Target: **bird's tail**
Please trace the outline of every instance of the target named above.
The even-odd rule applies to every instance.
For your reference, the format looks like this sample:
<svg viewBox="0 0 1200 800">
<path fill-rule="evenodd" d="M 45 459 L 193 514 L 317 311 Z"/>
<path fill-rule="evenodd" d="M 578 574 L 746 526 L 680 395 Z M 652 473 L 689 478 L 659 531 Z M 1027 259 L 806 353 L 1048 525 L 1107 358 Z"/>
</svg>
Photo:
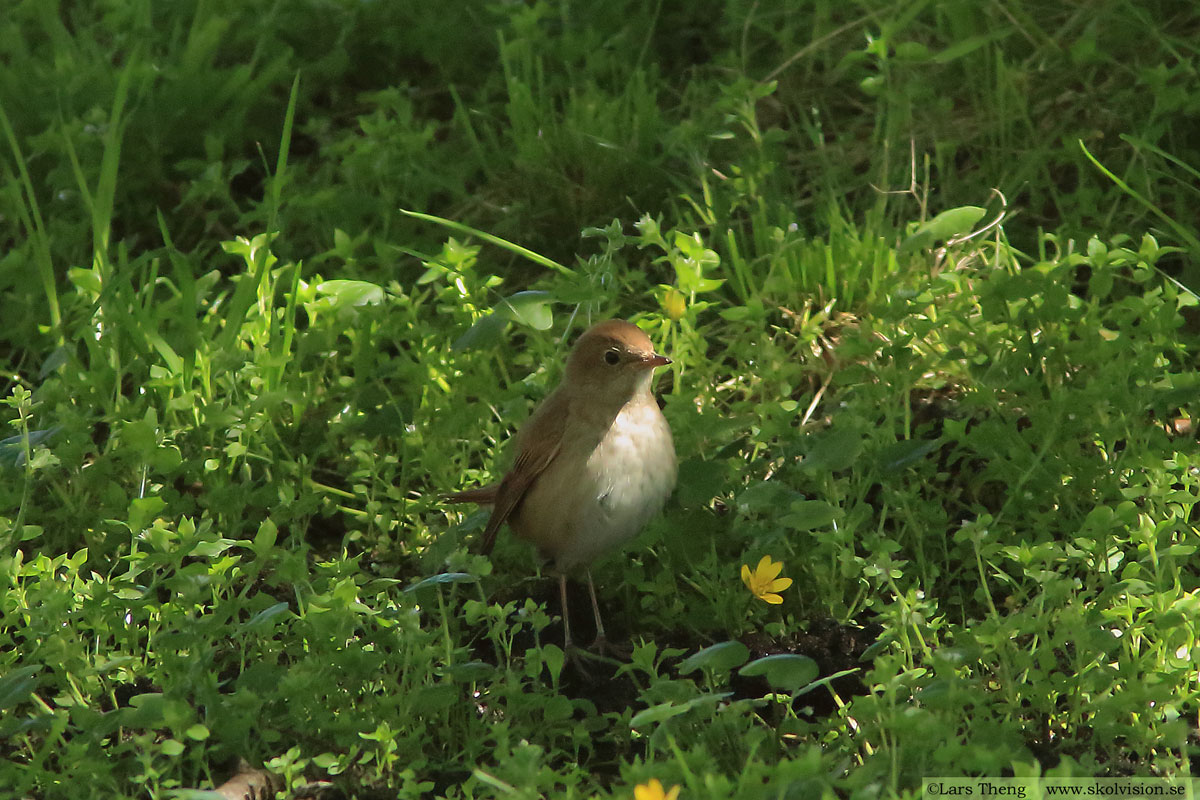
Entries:
<svg viewBox="0 0 1200 800">
<path fill-rule="evenodd" d="M 472 503 L 483 505 L 494 505 L 499 485 L 495 484 L 441 496 L 443 501 L 451 504 Z"/>
<path fill-rule="evenodd" d="M 499 488 L 499 483 L 487 486 L 441 496 L 445 503 L 455 504 L 474 503 L 480 505 L 494 505 Z M 498 525 L 493 526 L 490 519 L 489 524 L 479 544 L 478 551 L 483 555 L 490 555 L 495 542 Z"/>
</svg>

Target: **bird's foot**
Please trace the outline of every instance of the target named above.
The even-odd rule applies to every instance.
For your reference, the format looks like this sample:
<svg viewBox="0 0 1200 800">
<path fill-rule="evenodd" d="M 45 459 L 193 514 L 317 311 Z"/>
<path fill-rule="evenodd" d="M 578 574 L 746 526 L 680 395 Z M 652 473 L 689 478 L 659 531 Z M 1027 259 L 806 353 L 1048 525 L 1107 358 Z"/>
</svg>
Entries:
<svg viewBox="0 0 1200 800">
<path fill-rule="evenodd" d="M 609 642 L 603 634 L 598 634 L 588 649 L 602 657 L 606 656 L 612 658 L 628 661 L 632 654 L 632 648 L 627 645 L 622 645 Z"/>
<path fill-rule="evenodd" d="M 595 660 L 596 656 L 591 652 L 569 642 L 567 642 L 564 647 L 567 663 L 576 673 L 582 679 L 589 682 L 593 680 L 593 676 L 586 665 L 586 661 Z"/>
</svg>

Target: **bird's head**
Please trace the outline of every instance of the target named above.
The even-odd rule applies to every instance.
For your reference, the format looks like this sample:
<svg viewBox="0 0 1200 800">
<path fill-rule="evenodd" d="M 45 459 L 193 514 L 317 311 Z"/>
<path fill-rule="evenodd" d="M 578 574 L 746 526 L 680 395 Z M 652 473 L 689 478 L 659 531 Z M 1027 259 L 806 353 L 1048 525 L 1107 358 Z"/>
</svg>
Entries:
<svg viewBox="0 0 1200 800">
<path fill-rule="evenodd" d="M 655 352 L 651 340 L 639 327 L 621 320 L 609 320 L 592 326 L 580 336 L 568 358 L 565 381 L 573 390 L 593 395 L 601 402 L 618 402 L 622 405 L 642 389 L 648 390 L 653 369 L 671 363 L 670 359 Z"/>
</svg>

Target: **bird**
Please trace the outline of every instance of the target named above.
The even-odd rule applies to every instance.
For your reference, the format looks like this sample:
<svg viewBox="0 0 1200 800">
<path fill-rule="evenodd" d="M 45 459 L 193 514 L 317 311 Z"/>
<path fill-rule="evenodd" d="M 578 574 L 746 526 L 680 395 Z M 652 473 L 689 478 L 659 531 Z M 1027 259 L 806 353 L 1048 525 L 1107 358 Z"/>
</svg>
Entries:
<svg viewBox="0 0 1200 800">
<path fill-rule="evenodd" d="M 595 559 L 637 535 L 651 517 L 659 512 L 676 485 L 677 465 L 672 433 L 652 391 L 653 371 L 673 362 L 656 351 L 648 335 L 631 322 L 615 319 L 595 324 L 581 334 L 567 358 L 564 378 L 554 391 L 546 397 L 513 438 L 515 458 L 499 483 L 447 495 L 446 501 L 493 506 L 481 538 L 480 552 L 490 554 L 501 526 L 506 522 L 518 537 L 532 543 L 558 574 L 564 633 L 564 652 L 572 649 L 566 590 L 567 574 L 582 568 L 586 576 L 597 633 L 591 648 L 603 652 L 608 646 L 590 568 Z"/>
</svg>

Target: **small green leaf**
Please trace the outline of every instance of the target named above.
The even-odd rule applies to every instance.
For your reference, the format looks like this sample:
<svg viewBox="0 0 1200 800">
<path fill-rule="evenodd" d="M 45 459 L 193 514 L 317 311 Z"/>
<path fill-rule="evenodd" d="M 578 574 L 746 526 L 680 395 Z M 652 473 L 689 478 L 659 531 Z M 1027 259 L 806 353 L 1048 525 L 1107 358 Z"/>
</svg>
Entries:
<svg viewBox="0 0 1200 800">
<path fill-rule="evenodd" d="M 897 442 L 884 448 L 877 458 L 877 462 L 885 471 L 894 472 L 916 463 L 938 448 L 942 442 L 938 439 L 930 440 L 916 439 Z"/>
<path fill-rule="evenodd" d="M 313 757 L 312 763 L 319 768 L 327 770 L 339 764 L 340 760 L 339 756 L 326 752 Z"/>
<path fill-rule="evenodd" d="M 80 549 L 67 560 L 67 564 L 72 572 L 78 571 L 81 566 L 87 562 L 89 551 L 89 549 L 85 547 Z"/>
<path fill-rule="evenodd" d="M 102 290 L 102 284 L 100 276 L 95 270 L 91 269 L 76 267 L 72 267 L 67 270 L 67 275 L 69 280 L 76 288 L 89 295 L 95 296 L 100 294 Z"/>
<path fill-rule="evenodd" d="M 927 46 L 922 43 L 909 41 L 898 43 L 895 47 L 895 57 L 899 60 L 915 62 L 929 59 L 930 55 L 930 51 Z"/>
<path fill-rule="evenodd" d="M 253 549 L 257 555 L 261 556 L 273 547 L 276 541 L 278 530 L 274 522 L 269 517 L 260 524 L 253 541 Z"/>
<path fill-rule="evenodd" d="M 69 362 L 73 351 L 64 346 L 60 346 L 51 351 L 51 352 L 43 362 L 39 371 L 39 377 L 43 379 L 55 371 L 60 367 Z"/>
<path fill-rule="evenodd" d="M 450 707 L 460 700 L 464 690 L 451 683 L 440 683 L 424 687 L 418 692 L 412 695 L 412 709 L 417 713 L 428 713 L 441 711 Z"/>
<path fill-rule="evenodd" d="M 495 667 L 483 661 L 471 661 L 458 664 L 455 664 L 445 668 L 442 672 L 452 681 L 458 683 L 469 683 L 482 681 L 494 675 L 496 671 Z"/>
<path fill-rule="evenodd" d="M 176 445 L 163 445 L 156 448 L 148 457 L 148 462 L 151 468 L 159 472 L 171 472 L 177 469 L 183 462 L 182 452 Z"/>
<path fill-rule="evenodd" d="M 697 458 L 692 458 L 681 462 L 678 471 L 678 495 L 680 503 L 686 507 L 707 505 L 723 488 L 728 467 L 723 461 L 713 460 L 708 461 Z"/>
<path fill-rule="evenodd" d="M 269 627 L 274 620 L 289 612 L 289 604 L 286 602 L 280 602 L 260 611 L 253 616 L 245 623 L 244 628 L 250 630 Z"/>
<path fill-rule="evenodd" d="M 541 649 L 541 657 L 551 674 L 552 680 L 557 681 L 559 680 L 565 661 L 565 655 L 562 649 L 556 645 L 552 644 L 546 644 Z"/>
<path fill-rule="evenodd" d="M 191 726 L 185 731 L 185 735 L 190 739 L 197 741 L 202 741 L 210 737 L 210 731 L 205 725 L 197 723 Z"/>
<path fill-rule="evenodd" d="M 545 720 L 550 723 L 560 722 L 570 718 L 575 710 L 570 698 L 556 694 L 548 698 L 543 706 L 543 715 Z"/>
<path fill-rule="evenodd" d="M 799 493 L 776 479 L 754 483 L 750 485 L 737 496 L 735 503 L 736 508 L 739 514 L 748 515 L 773 512 L 780 508 L 801 497 Z"/>
<path fill-rule="evenodd" d="M 140 532 L 150 525 L 153 520 L 166 508 L 166 501 L 154 495 L 149 497 L 135 498 L 131 501 L 128 516 L 128 523 L 131 531 L 136 533 Z"/>
<path fill-rule="evenodd" d="M 0 678 L 0 710 L 11 708 L 22 702 L 32 694 L 37 684 L 36 676 L 42 667 L 33 666 L 14 669 Z"/>
<path fill-rule="evenodd" d="M 132 727 L 149 728 L 160 727 L 164 722 L 167 710 L 167 705 L 164 695 L 159 692 L 150 692 L 132 696 L 129 701 L 129 706 L 126 723 Z"/>
<path fill-rule="evenodd" d="M 157 447 L 157 420 L 143 419 L 126 422 L 122 428 L 121 439 L 123 443 L 140 454 L 147 455 Z"/>
<path fill-rule="evenodd" d="M 1095 265 L 1092 270 L 1088 285 L 1088 293 L 1091 298 L 1097 300 L 1103 300 L 1107 298 L 1114 288 L 1114 270 L 1106 265 Z"/>
</svg>

